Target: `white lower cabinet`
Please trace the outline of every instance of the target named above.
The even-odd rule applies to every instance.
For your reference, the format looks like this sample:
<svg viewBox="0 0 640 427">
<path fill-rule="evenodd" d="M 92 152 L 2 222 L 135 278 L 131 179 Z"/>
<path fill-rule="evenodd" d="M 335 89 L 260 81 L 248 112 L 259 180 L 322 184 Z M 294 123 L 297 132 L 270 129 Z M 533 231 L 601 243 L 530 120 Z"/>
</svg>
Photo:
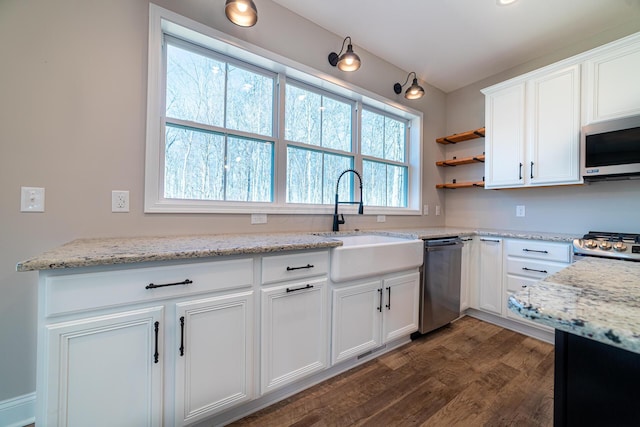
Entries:
<svg viewBox="0 0 640 427">
<path fill-rule="evenodd" d="M 475 253 L 475 245 L 473 237 L 466 237 L 461 238 L 463 245 L 461 255 L 461 275 L 460 298 L 460 311 L 461 313 L 472 306 L 474 283 L 476 279 L 477 271 L 477 257 Z"/>
<path fill-rule="evenodd" d="M 253 291 L 183 302 L 176 304 L 177 334 L 176 338 L 175 389 L 175 425 L 187 424 L 248 400 L 252 397 L 252 351 Z"/>
<path fill-rule="evenodd" d="M 324 277 L 277 286 L 265 287 L 261 290 L 262 317 L 261 322 L 261 393 L 265 393 L 291 383 L 327 367 L 329 339 L 328 333 L 327 278 Z"/>
<path fill-rule="evenodd" d="M 373 349 L 385 343 L 410 334 L 418 329 L 419 282 L 420 277 L 418 272 L 407 272 L 378 278 L 365 279 L 333 286 L 332 292 L 333 307 L 332 338 L 332 364 L 351 358 Z"/>
<path fill-rule="evenodd" d="M 42 406 L 37 421 L 38 425 L 55 426 L 146 426 L 151 427 L 161 425 L 162 415 L 162 390 L 164 358 L 161 354 L 164 307 L 156 306 L 138 310 L 115 312 L 111 314 L 46 325 L 44 354 L 50 355 L 45 361 L 46 390 L 40 390 L 37 404 Z"/>
<path fill-rule="evenodd" d="M 40 277 L 36 424 L 46 426 L 144 426 L 183 425 L 201 419 L 252 398 L 253 312 L 253 259 L 232 260 L 153 267 L 132 267 L 43 272 Z"/>
<path fill-rule="evenodd" d="M 502 283 L 502 239 L 491 237 L 479 237 L 479 259 L 478 290 L 477 295 L 478 301 L 477 308 L 498 315 L 502 315 L 503 306 L 502 302 L 503 298 Z"/>
<path fill-rule="evenodd" d="M 570 243 L 554 242 L 545 242 L 529 240 L 511 239 L 504 239 L 504 278 L 506 286 L 504 298 L 506 302 L 511 294 L 520 291 L 552 274 L 557 272 L 571 264 L 572 251 Z M 505 308 L 506 317 L 526 324 L 551 331 L 553 329 L 540 324 L 529 321 Z"/>
</svg>

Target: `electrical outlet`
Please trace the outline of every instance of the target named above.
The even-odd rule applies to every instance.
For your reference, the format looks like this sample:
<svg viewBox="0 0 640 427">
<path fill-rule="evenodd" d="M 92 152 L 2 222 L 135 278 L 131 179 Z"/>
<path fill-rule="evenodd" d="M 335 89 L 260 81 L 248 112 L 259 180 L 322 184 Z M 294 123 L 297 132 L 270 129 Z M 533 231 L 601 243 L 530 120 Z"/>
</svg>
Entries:
<svg viewBox="0 0 640 427">
<path fill-rule="evenodd" d="M 112 193 L 112 212 L 124 213 L 129 212 L 129 191 L 118 190 L 114 190 Z"/>
<path fill-rule="evenodd" d="M 386 222 L 386 216 L 384 215 L 378 215 L 377 217 L 377 221 L 378 223 L 382 223 Z"/>
<path fill-rule="evenodd" d="M 516 216 L 519 217 L 525 217 L 525 206 L 523 205 L 517 205 L 516 208 Z"/>
<path fill-rule="evenodd" d="M 436 205 L 435 210 L 435 215 L 437 216 L 441 215 L 441 207 L 440 205 Z"/>
<path fill-rule="evenodd" d="M 426 203 L 423 207 L 423 215 L 428 216 L 429 214 L 429 205 L 427 204 Z"/>
<path fill-rule="evenodd" d="M 45 189 L 36 187 L 21 187 L 21 212 L 44 212 L 45 204 Z"/>
<path fill-rule="evenodd" d="M 251 217 L 251 224 L 266 224 L 267 222 L 267 214 L 252 214 Z"/>
</svg>

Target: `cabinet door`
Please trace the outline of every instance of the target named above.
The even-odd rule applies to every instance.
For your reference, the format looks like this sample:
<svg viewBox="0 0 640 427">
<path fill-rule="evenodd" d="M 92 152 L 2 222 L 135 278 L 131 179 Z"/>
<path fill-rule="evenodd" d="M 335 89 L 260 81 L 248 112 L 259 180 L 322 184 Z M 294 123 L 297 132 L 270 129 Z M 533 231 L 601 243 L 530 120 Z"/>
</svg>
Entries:
<svg viewBox="0 0 640 427">
<path fill-rule="evenodd" d="M 485 149 L 486 153 L 485 174 L 486 188 L 496 188 L 520 186 L 524 185 L 524 174 L 525 114 L 525 83 L 523 82 L 496 91 L 486 95 L 486 124 Z"/>
<path fill-rule="evenodd" d="M 463 246 L 461 254 L 461 285 L 460 308 L 461 312 L 472 306 L 471 301 L 472 295 L 475 291 L 473 282 L 477 274 L 475 266 L 477 258 L 474 255 L 474 238 L 463 238 Z"/>
<path fill-rule="evenodd" d="M 383 280 L 383 282 L 383 343 L 408 335 L 418 330 L 419 320 L 419 292 L 420 276 L 418 272 Z"/>
<path fill-rule="evenodd" d="M 187 424 L 252 398 L 252 384 L 253 298 L 252 291 L 229 295 L 195 300 L 176 304 L 176 333 L 175 412 L 175 425 Z"/>
<path fill-rule="evenodd" d="M 479 238 L 479 245 L 479 309 L 493 313 L 498 315 L 502 315 L 502 301 L 503 297 L 502 288 L 502 240 L 495 238 Z"/>
<path fill-rule="evenodd" d="M 584 124 L 596 122 L 640 114 L 640 80 L 638 76 L 640 72 L 640 37 L 636 37 L 620 42 L 609 48 L 603 49 L 602 53 L 585 62 L 586 83 L 585 88 L 586 95 Z"/>
<path fill-rule="evenodd" d="M 531 80 L 527 85 L 528 125 L 529 133 L 527 144 L 529 148 L 526 168 L 529 185 L 545 185 L 575 183 L 580 182 L 579 163 L 580 107 L 580 65 L 574 65 L 544 75 Z"/>
<path fill-rule="evenodd" d="M 163 307 L 153 307 L 140 310 L 123 312 L 45 326 L 46 343 L 44 351 L 49 353 L 45 390 L 46 396 L 41 396 L 39 404 L 47 407 L 48 411 L 37 420 L 38 425 L 61 426 L 143 426 L 154 427 L 162 424 L 162 373 L 165 355 L 161 354 L 163 327 L 162 323 Z"/>
<path fill-rule="evenodd" d="M 262 307 L 261 364 L 261 392 L 263 393 L 276 389 L 327 367 L 329 339 L 328 332 L 327 280 L 323 278 L 262 289 L 261 294 Z"/>
<path fill-rule="evenodd" d="M 381 284 L 380 280 L 372 280 L 333 289 L 332 360 L 332 364 L 356 356 L 381 345 L 381 321 L 383 305 Z"/>
</svg>

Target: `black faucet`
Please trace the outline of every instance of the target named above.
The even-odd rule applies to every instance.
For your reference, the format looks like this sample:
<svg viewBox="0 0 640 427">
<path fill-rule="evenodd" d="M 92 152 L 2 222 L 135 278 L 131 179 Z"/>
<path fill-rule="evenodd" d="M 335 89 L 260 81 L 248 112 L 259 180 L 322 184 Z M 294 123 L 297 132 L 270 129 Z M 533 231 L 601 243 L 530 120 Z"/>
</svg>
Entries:
<svg viewBox="0 0 640 427">
<path fill-rule="evenodd" d="M 345 223 L 344 217 L 341 213 L 339 219 L 338 212 L 338 204 L 354 204 L 359 203 L 358 214 L 363 215 L 363 203 L 362 190 L 363 192 L 362 179 L 360 173 L 354 169 L 348 169 L 343 171 L 338 178 L 336 186 L 335 203 L 334 213 L 333 218 L 333 226 L 332 231 L 336 232 L 339 231 L 339 225 Z M 339 201 L 339 197 L 338 195 L 340 179 L 348 172 L 352 172 L 357 176 L 359 180 L 360 196 L 360 202 L 346 201 Z"/>
</svg>

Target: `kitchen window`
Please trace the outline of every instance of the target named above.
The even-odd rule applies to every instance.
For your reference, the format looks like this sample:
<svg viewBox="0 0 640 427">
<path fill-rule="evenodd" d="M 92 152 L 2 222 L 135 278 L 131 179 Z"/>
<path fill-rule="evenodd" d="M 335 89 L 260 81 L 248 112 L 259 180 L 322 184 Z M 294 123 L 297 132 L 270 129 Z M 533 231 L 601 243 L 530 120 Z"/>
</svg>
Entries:
<svg viewBox="0 0 640 427">
<path fill-rule="evenodd" d="M 145 185 L 145 212 L 314 213 L 332 213 L 337 179 L 345 169 L 355 168 L 363 175 L 365 214 L 417 214 L 420 204 L 420 141 L 421 114 L 350 86 L 346 87 L 321 79 L 312 72 L 300 72 L 304 67 L 282 58 L 276 61 L 260 49 L 222 33 L 150 4 L 149 80 Z M 339 200 L 359 200 L 353 173 L 340 180 Z M 342 207 L 346 213 L 352 207 Z"/>
</svg>

